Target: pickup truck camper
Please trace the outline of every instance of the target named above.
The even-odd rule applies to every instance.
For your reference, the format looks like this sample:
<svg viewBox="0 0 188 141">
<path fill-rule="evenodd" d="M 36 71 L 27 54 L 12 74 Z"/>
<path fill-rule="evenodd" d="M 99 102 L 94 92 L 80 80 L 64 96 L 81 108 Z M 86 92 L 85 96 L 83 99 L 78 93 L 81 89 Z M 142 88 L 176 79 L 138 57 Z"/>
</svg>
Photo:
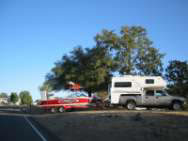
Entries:
<svg viewBox="0 0 188 141">
<path fill-rule="evenodd" d="M 124 75 L 126 76 L 112 77 L 112 79 L 111 84 L 109 88 L 109 100 L 110 104 L 115 105 L 121 105 L 126 106 L 127 109 L 132 110 L 136 108 L 134 107 L 168 107 L 175 110 L 178 110 L 182 108 L 184 103 L 185 103 L 185 99 L 181 97 L 173 96 L 170 95 L 165 91 L 166 87 L 166 83 L 164 79 L 162 77 L 158 76 L 140 76 Z"/>
</svg>

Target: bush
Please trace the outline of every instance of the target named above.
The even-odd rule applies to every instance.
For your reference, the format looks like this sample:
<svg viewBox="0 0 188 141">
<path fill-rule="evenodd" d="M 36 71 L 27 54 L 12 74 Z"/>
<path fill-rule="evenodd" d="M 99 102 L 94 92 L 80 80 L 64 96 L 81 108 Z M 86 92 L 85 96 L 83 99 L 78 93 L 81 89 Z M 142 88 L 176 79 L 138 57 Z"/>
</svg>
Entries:
<svg viewBox="0 0 188 141">
<path fill-rule="evenodd" d="M 97 92 L 97 96 L 101 98 L 101 100 L 104 100 L 106 97 L 107 99 L 108 93 L 107 91 L 99 91 L 101 92 Z"/>
<path fill-rule="evenodd" d="M 17 93 L 12 92 L 10 96 L 10 101 L 15 104 L 19 99 L 18 95 L 17 94 Z"/>
<path fill-rule="evenodd" d="M 32 98 L 29 92 L 27 91 L 24 91 L 20 92 L 19 96 L 21 100 L 21 104 L 28 105 L 32 104 Z"/>
<path fill-rule="evenodd" d="M 186 105 L 185 103 L 184 108 L 187 112 L 188 110 L 188 97 L 186 100 Z"/>
</svg>

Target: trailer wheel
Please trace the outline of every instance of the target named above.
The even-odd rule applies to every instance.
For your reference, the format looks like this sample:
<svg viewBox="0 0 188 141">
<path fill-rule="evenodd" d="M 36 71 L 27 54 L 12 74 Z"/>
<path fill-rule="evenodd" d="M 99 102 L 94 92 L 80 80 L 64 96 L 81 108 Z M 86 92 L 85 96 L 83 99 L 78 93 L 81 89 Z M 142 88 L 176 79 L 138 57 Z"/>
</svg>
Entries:
<svg viewBox="0 0 188 141">
<path fill-rule="evenodd" d="M 131 100 L 132 101 L 128 101 L 126 105 L 127 109 L 130 110 L 134 110 L 136 107 L 136 103 L 135 102 Z"/>
<path fill-rule="evenodd" d="M 61 107 L 58 109 L 60 113 L 66 112 L 65 111 L 64 107 Z"/>
<path fill-rule="evenodd" d="M 52 108 L 49 110 L 53 113 L 57 112 L 56 111 L 56 108 Z"/>
</svg>

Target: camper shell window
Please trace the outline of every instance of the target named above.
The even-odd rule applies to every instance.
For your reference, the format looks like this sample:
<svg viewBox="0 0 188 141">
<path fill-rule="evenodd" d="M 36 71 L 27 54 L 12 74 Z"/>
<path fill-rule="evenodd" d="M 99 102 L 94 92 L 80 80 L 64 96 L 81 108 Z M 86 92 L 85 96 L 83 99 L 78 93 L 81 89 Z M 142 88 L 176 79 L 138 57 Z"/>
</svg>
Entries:
<svg viewBox="0 0 188 141">
<path fill-rule="evenodd" d="M 124 87 L 131 87 L 132 85 L 132 83 L 130 82 L 116 82 L 114 86 L 117 88 Z"/>
<path fill-rule="evenodd" d="M 145 82 L 147 84 L 154 84 L 154 79 L 146 79 Z"/>
</svg>

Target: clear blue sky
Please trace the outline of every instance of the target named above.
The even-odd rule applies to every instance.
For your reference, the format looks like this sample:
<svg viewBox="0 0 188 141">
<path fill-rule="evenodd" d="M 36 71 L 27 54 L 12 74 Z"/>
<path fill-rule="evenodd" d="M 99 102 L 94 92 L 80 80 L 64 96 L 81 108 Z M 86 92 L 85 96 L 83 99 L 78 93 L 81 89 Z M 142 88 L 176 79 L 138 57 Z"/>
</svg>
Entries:
<svg viewBox="0 0 188 141">
<path fill-rule="evenodd" d="M 165 67 L 167 65 L 168 61 L 173 59 L 188 60 L 188 0 L 78 0 L 17 0 L 0 0 L 0 84 L 0 92 L 19 92 L 22 90 L 29 90 L 35 99 L 40 98 L 40 94 L 38 88 L 42 83 L 46 74 L 50 71 L 56 61 L 61 58 L 61 56 L 72 50 L 72 48 L 78 45 L 82 45 L 85 47 L 92 47 L 94 44 L 93 37 L 104 28 L 118 31 L 122 25 L 140 25 L 144 27 L 148 30 L 148 35 L 153 42 L 155 47 L 160 49 L 161 52 L 166 53 L 164 60 Z"/>
</svg>

